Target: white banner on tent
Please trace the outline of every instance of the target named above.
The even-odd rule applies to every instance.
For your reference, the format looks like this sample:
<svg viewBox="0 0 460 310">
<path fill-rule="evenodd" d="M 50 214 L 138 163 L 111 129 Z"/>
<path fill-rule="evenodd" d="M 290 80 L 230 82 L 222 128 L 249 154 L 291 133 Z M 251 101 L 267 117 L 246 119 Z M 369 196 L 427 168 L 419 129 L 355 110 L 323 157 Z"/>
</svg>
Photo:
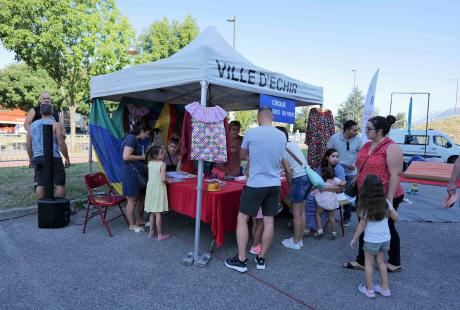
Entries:
<svg viewBox="0 0 460 310">
<path fill-rule="evenodd" d="M 361 128 L 362 130 L 361 134 L 363 142 L 367 140 L 366 129 L 368 120 L 371 118 L 374 112 L 374 100 L 376 89 L 379 71 L 379 69 L 378 68 L 374 75 L 369 86 L 365 102 L 363 111 Z"/>
</svg>

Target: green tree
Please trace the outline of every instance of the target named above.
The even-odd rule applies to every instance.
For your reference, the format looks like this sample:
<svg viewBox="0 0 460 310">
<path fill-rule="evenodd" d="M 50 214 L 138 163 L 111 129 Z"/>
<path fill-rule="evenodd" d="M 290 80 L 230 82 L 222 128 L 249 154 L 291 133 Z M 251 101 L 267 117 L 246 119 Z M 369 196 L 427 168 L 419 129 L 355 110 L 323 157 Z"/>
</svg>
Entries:
<svg viewBox="0 0 460 310">
<path fill-rule="evenodd" d="M 143 55 L 142 59 L 138 61 L 145 63 L 155 61 L 159 59 L 168 57 L 182 48 L 195 39 L 199 32 L 199 29 L 196 22 L 191 15 L 187 15 L 182 23 L 176 20 L 170 21 L 166 17 L 159 21 L 154 22 L 139 37 L 140 44 L 143 49 Z"/>
<path fill-rule="evenodd" d="M 39 69 L 35 70 L 23 63 L 18 64 L 12 64 L 3 69 L 0 69 L 0 103 L 6 108 L 18 108 L 22 110 L 27 111 L 38 103 L 38 97 L 41 92 L 46 91 L 50 94 L 54 105 L 59 107 L 62 105 L 63 99 L 59 92 L 58 86 L 53 79 L 52 80 L 44 69 Z"/>
<path fill-rule="evenodd" d="M 243 133 L 249 128 L 254 125 L 257 124 L 257 117 L 258 111 L 256 110 L 252 110 L 248 111 L 239 111 L 235 112 L 235 119 L 239 121 L 241 124 L 241 129 Z"/>
<path fill-rule="evenodd" d="M 293 130 L 294 134 L 298 129 L 299 131 L 300 132 L 305 132 L 306 130 L 306 125 L 310 111 L 311 107 L 300 107 L 302 108 L 297 108 L 296 111 L 295 122 Z"/>
<path fill-rule="evenodd" d="M 335 118 L 335 123 L 338 128 L 342 128 L 343 123 L 344 123 L 348 120 L 353 120 L 359 124 L 361 124 L 362 116 L 364 105 L 364 97 L 361 91 L 356 86 L 352 91 L 348 97 L 345 102 L 340 105 Z"/>
<path fill-rule="evenodd" d="M 407 126 L 406 115 L 404 112 L 400 112 L 395 115 L 396 120 L 395 124 L 392 125 L 392 128 L 406 128 Z"/>
<path fill-rule="evenodd" d="M 71 133 L 75 135 L 75 114 L 77 110 L 85 112 L 87 107 L 83 100 L 89 96 L 89 81 L 92 76 L 108 73 L 122 68 L 130 61 L 125 52 L 127 47 L 134 37 L 134 31 L 126 17 L 122 17 L 113 0 L 0 0 L 0 39 L 5 48 L 14 52 L 17 60 L 21 60 L 34 69 L 43 68 L 57 85 L 60 93 L 64 100 L 64 106 L 68 108 L 70 113 Z"/>
</svg>

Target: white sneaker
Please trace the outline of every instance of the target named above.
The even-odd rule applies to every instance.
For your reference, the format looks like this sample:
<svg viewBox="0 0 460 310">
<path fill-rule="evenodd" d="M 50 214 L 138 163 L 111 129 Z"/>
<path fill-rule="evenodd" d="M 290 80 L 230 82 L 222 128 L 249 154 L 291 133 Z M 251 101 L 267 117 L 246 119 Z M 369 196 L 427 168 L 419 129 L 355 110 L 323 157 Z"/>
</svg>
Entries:
<svg viewBox="0 0 460 310">
<path fill-rule="evenodd" d="M 282 242 L 282 244 L 284 247 L 296 250 L 300 250 L 303 246 L 303 241 L 301 241 L 297 243 L 294 242 L 292 236 L 291 238 L 285 239 Z"/>
</svg>

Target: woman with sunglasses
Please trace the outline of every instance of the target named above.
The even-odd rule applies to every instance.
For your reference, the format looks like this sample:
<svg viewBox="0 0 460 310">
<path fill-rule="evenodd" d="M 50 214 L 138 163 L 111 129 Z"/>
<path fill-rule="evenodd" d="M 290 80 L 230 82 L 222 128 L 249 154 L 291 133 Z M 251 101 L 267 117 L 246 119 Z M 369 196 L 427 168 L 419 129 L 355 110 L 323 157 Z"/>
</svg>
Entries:
<svg viewBox="0 0 460 310">
<path fill-rule="evenodd" d="M 377 175 L 382 181 L 386 197 L 388 201 L 392 202 L 394 208 L 396 211 L 404 196 L 404 192 L 399 180 L 403 165 L 403 153 L 400 147 L 394 141 L 387 137 L 392 124 L 396 121 L 395 117 L 391 115 L 387 117 L 377 116 L 370 118 L 367 123 L 366 132 L 367 137 L 370 141 L 366 143 L 358 154 L 356 165 L 358 170 L 357 181 L 356 181 L 358 192 L 363 184 L 365 179 L 369 175 Z M 388 272 L 397 272 L 401 271 L 400 255 L 400 239 L 393 220 L 389 217 L 388 222 L 391 236 L 390 249 L 388 253 L 389 259 L 387 265 Z M 345 263 L 342 267 L 350 269 L 364 270 L 363 234 L 359 240 L 359 252 L 356 260 Z"/>
</svg>

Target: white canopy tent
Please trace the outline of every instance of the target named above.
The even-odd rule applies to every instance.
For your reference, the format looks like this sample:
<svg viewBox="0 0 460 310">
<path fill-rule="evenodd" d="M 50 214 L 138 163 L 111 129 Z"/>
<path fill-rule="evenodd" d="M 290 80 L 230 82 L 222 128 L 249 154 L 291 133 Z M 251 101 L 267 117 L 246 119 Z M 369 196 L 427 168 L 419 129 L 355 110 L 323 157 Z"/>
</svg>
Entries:
<svg viewBox="0 0 460 310">
<path fill-rule="evenodd" d="M 282 74 L 266 70 L 252 64 L 229 45 L 218 33 L 214 27 L 208 27 L 193 41 L 185 47 L 170 57 L 149 64 L 137 65 L 112 73 L 91 78 L 90 91 L 91 98 L 101 98 L 119 102 L 125 96 L 129 97 L 173 104 L 184 104 L 189 103 L 200 98 L 201 90 L 200 81 L 208 81 L 212 86 L 209 103 L 217 103 L 227 111 L 246 110 L 257 109 L 259 104 L 259 93 L 296 100 L 296 106 L 302 106 L 323 103 L 323 89 L 288 77 Z"/>
<path fill-rule="evenodd" d="M 279 73 L 274 72 L 255 66 L 236 51 L 219 35 L 215 28 L 209 26 L 192 42 L 170 57 L 149 64 L 137 65 L 109 74 L 93 77 L 90 83 L 90 98 L 100 98 L 119 102 L 123 97 L 127 97 L 171 104 L 186 104 L 199 100 L 203 106 L 217 104 L 228 111 L 247 110 L 259 109 L 259 95 L 263 94 L 295 100 L 297 106 L 315 105 L 323 103 L 323 89 L 291 78 Z M 209 255 L 199 256 L 199 247 L 203 169 L 203 161 L 200 160 L 198 166 L 197 207 L 194 251 L 187 262 L 199 265 L 205 265 Z"/>
</svg>

